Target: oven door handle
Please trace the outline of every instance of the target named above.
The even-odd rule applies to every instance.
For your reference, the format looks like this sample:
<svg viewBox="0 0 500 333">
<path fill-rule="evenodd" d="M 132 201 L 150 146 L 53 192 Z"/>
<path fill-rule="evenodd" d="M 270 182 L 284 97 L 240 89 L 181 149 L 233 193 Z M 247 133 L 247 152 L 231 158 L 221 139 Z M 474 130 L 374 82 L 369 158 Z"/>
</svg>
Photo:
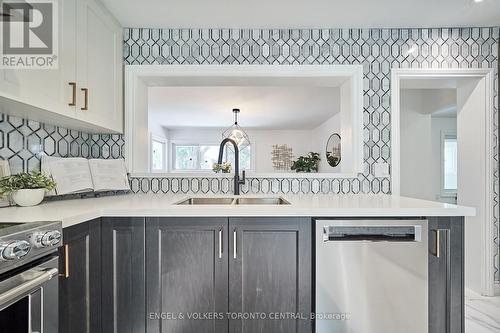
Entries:
<svg viewBox="0 0 500 333">
<path fill-rule="evenodd" d="M 21 296 L 25 295 L 34 289 L 38 287 L 58 275 L 58 268 L 51 268 L 49 269 L 40 270 L 38 269 L 32 269 L 27 271 L 20 274 L 26 276 L 21 283 L 13 286 L 9 289 L 5 291 L 0 294 L 0 307 L 12 301 Z"/>
</svg>

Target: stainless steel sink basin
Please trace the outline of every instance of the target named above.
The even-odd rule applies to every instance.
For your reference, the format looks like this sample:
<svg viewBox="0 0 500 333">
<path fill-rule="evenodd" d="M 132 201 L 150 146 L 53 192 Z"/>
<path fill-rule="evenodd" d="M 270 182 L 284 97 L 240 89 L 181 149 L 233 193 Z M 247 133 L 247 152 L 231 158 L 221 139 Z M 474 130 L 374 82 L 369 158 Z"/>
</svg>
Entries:
<svg viewBox="0 0 500 333">
<path fill-rule="evenodd" d="M 234 198 L 230 197 L 224 198 L 205 198 L 199 197 L 197 198 L 189 198 L 179 202 L 175 204 L 178 205 L 230 205 L 234 202 Z"/>
<path fill-rule="evenodd" d="M 200 197 L 195 197 L 193 198 L 188 198 L 176 203 L 176 205 L 289 205 L 290 203 L 284 199 L 280 197 L 206 197 L 208 198 Z"/>
<path fill-rule="evenodd" d="M 284 199 L 279 197 L 271 197 L 269 198 L 236 198 L 235 200 L 235 204 L 240 205 L 289 205 L 290 203 Z"/>
</svg>

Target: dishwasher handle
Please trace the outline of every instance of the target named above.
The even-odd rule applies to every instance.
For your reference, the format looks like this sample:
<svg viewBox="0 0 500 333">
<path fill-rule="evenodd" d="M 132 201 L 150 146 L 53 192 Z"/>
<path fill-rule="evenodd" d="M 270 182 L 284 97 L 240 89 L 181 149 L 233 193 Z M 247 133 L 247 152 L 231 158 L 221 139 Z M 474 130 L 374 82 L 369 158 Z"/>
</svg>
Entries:
<svg viewBox="0 0 500 333">
<path fill-rule="evenodd" d="M 323 227 L 323 242 L 342 241 L 352 241 L 375 242 L 420 242 L 422 239 L 422 229 L 420 225 L 402 226 L 395 226 L 391 225 L 381 226 L 373 226 L 362 225 L 358 226 L 327 226 Z"/>
</svg>

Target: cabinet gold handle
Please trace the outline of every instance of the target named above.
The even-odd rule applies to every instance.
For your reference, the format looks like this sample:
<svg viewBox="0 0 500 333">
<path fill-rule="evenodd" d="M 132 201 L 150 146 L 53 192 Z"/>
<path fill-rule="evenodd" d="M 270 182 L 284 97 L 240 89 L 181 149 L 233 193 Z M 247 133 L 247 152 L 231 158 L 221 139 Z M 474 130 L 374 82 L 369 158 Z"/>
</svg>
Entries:
<svg viewBox="0 0 500 333">
<path fill-rule="evenodd" d="M 72 101 L 69 103 L 67 104 L 70 106 L 75 106 L 76 104 L 76 82 L 69 82 L 69 84 L 72 88 Z"/>
<path fill-rule="evenodd" d="M 65 244 L 64 247 L 64 273 L 60 273 L 59 276 L 61 276 L 65 278 L 69 278 L 70 274 L 69 267 L 69 244 Z"/>
<path fill-rule="evenodd" d="M 84 106 L 80 109 L 84 111 L 88 110 L 89 93 L 89 89 L 87 88 L 81 88 L 81 92 L 82 90 L 84 93 Z"/>
<path fill-rule="evenodd" d="M 435 256 L 438 258 L 440 258 L 441 237 L 441 230 L 437 229 L 438 230 L 435 230 L 436 235 L 435 250 Z"/>
<path fill-rule="evenodd" d="M 235 228 L 233 231 L 233 258 L 236 259 L 237 257 L 237 231 Z"/>
<path fill-rule="evenodd" d="M 218 248 L 219 254 L 219 258 L 222 258 L 223 250 L 223 230 L 222 227 L 219 231 L 219 241 Z"/>
<path fill-rule="evenodd" d="M 440 258 L 441 256 L 441 251 L 442 235 L 443 233 L 447 233 L 449 231 L 446 229 L 437 229 L 433 231 L 435 232 L 435 237 L 436 238 L 435 242 L 435 246 L 434 253 L 435 257 Z"/>
</svg>

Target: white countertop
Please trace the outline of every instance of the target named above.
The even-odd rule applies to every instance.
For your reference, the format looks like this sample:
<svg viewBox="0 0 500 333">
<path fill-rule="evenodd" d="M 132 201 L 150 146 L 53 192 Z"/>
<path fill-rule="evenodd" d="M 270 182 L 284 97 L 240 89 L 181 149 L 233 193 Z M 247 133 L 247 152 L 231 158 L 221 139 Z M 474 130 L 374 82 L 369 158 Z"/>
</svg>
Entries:
<svg viewBox="0 0 500 333">
<path fill-rule="evenodd" d="M 62 221 L 64 228 L 95 218 L 106 216 L 251 216 L 301 216 L 324 217 L 374 217 L 447 216 L 472 216 L 476 214 L 474 208 L 388 195 L 284 195 L 280 196 L 290 201 L 290 205 L 202 205 L 194 206 L 173 204 L 188 197 L 222 197 L 222 195 L 191 196 L 187 195 L 155 194 L 128 194 L 107 197 L 46 202 L 34 207 L 16 207 L 0 208 L 0 222 Z M 247 197 L 276 197 L 279 195 L 271 195 L 261 196 L 251 195 Z"/>
</svg>

